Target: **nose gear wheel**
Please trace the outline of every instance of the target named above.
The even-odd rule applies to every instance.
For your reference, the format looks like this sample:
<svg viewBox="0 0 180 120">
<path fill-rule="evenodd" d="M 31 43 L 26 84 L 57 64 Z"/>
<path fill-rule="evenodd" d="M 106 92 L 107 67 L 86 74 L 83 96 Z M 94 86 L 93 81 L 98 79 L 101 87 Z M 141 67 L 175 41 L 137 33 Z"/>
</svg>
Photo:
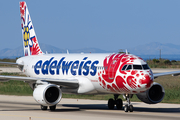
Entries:
<svg viewBox="0 0 180 120">
<path fill-rule="evenodd" d="M 133 106 L 130 101 L 130 99 L 132 96 L 133 95 L 126 94 L 125 97 L 127 101 L 127 103 L 124 107 L 124 111 L 126 112 L 131 111 L 129 112 L 133 112 Z"/>
</svg>

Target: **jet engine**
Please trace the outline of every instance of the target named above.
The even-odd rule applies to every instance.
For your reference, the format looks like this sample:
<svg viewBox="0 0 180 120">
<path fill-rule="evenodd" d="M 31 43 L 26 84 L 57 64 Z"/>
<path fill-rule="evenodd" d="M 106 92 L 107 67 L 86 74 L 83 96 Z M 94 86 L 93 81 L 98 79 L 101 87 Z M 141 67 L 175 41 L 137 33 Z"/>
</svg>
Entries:
<svg viewBox="0 0 180 120">
<path fill-rule="evenodd" d="M 155 104 L 161 102 L 163 100 L 165 93 L 165 91 L 163 87 L 158 83 L 154 82 L 150 89 L 147 90 L 147 91 L 140 93 L 136 94 L 139 99 L 144 102 L 148 104 Z"/>
<path fill-rule="evenodd" d="M 47 84 L 45 85 L 39 85 L 34 89 L 33 96 L 36 101 L 40 104 L 44 106 L 53 106 L 59 103 L 62 97 L 62 93 L 60 88 L 59 87 L 59 86 L 52 84 Z"/>
</svg>

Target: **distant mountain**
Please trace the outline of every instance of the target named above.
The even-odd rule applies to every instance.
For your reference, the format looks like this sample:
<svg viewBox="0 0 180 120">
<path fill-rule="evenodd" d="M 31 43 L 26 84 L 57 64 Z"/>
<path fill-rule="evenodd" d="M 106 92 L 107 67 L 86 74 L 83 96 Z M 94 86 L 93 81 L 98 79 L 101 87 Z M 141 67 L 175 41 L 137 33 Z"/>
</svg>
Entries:
<svg viewBox="0 0 180 120">
<path fill-rule="evenodd" d="M 177 58 L 178 57 L 180 56 L 180 45 L 170 44 L 172 43 L 166 43 L 164 44 L 156 42 L 146 44 L 137 46 L 132 48 L 128 48 L 127 50 L 132 54 L 134 54 L 140 56 L 145 56 L 149 58 L 159 58 L 160 52 L 160 48 L 161 50 L 161 55 L 173 55 L 177 54 Z M 18 57 L 23 56 L 24 53 L 23 48 L 22 46 L 19 47 L 14 49 L 10 49 L 8 48 L 0 50 L 0 58 L 14 58 Z M 82 49 L 78 49 L 72 50 L 73 49 L 68 49 L 69 53 L 104 53 L 113 53 L 113 51 L 108 51 L 96 48 L 80 48 Z M 40 43 L 41 48 L 44 53 L 48 52 L 49 53 L 67 53 L 67 49 L 62 49 L 55 47 L 51 45 L 43 44 L 45 43 Z M 154 54 L 154 57 L 150 57 L 153 56 Z M 118 50 L 117 51 L 118 53 Z"/>
<path fill-rule="evenodd" d="M 23 51 L 22 46 L 19 47 L 14 49 L 11 49 L 7 48 L 0 50 L 0 58 L 14 58 L 18 57 L 23 56 L 24 52 Z"/>
<path fill-rule="evenodd" d="M 165 55 L 180 54 L 180 45 L 170 44 L 172 43 L 167 43 L 163 44 L 158 42 L 151 42 L 153 43 L 149 43 L 144 45 L 140 45 L 133 48 L 129 48 L 128 51 L 133 54 L 140 55 L 159 55 L 160 53 L 160 49 L 161 51 L 162 56 L 163 54 Z"/>
<path fill-rule="evenodd" d="M 72 51 L 72 49 L 62 49 L 55 47 L 51 45 L 43 44 L 45 43 L 40 43 L 40 46 L 43 52 L 47 52 L 46 51 L 49 53 L 67 53 L 67 50 L 70 52 L 68 53 L 83 53 L 81 52 L 86 53 L 108 53 L 112 51 L 108 51 L 96 48 L 88 48 L 74 49 Z"/>
<path fill-rule="evenodd" d="M 23 46 L 19 46 L 18 48 L 12 49 L 7 48 L 0 50 L 0 58 L 13 58 L 20 57 L 24 55 Z M 51 45 L 43 44 L 45 43 L 40 43 L 40 46 L 43 52 L 46 53 L 46 52 L 49 53 L 67 53 L 67 49 L 62 49 L 55 47 Z M 83 49 L 68 50 L 70 54 L 71 53 L 83 53 L 81 52 L 86 53 L 109 53 L 112 51 L 107 51 L 96 48 L 81 48 Z"/>
<path fill-rule="evenodd" d="M 69 50 L 70 53 L 83 53 L 81 52 L 86 53 L 113 53 L 110 51 L 106 51 L 101 49 L 95 48 L 81 48 L 83 49 Z"/>
<path fill-rule="evenodd" d="M 51 53 L 64 53 L 68 50 L 58 48 L 51 45 L 43 44 L 45 43 L 40 43 L 40 46 L 43 52 L 46 53 L 46 52 Z M 23 48 L 22 47 L 22 49 L 23 49 Z"/>
</svg>

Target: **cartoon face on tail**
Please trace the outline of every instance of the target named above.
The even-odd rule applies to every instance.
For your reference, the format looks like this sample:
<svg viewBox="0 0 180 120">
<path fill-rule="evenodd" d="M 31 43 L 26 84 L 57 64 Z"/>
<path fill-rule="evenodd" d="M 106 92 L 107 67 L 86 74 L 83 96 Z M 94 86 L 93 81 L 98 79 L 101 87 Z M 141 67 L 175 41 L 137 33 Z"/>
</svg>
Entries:
<svg viewBox="0 0 180 120">
<path fill-rule="evenodd" d="M 23 37 L 24 53 L 25 56 L 35 55 L 39 55 L 44 53 L 42 52 L 38 43 L 38 42 L 34 29 L 31 18 L 30 19 L 30 15 L 27 7 L 26 2 L 20 2 L 20 9 L 21 21 L 22 33 Z"/>
</svg>

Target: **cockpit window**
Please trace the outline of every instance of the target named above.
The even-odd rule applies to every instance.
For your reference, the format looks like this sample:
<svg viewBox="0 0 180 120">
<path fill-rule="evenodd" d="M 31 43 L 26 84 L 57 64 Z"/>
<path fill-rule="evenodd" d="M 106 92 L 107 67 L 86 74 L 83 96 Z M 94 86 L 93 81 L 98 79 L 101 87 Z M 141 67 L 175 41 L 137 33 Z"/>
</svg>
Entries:
<svg viewBox="0 0 180 120">
<path fill-rule="evenodd" d="M 124 65 L 122 69 L 123 71 L 126 70 L 133 70 L 131 69 L 136 70 L 145 70 L 150 69 L 148 65 L 147 64 L 141 65 L 134 65 L 128 64 L 130 65 L 127 64 L 125 65 Z"/>
<path fill-rule="evenodd" d="M 122 69 L 123 70 L 125 70 L 127 66 L 128 65 L 124 65 Z"/>
<path fill-rule="evenodd" d="M 145 65 L 142 65 L 144 70 L 150 69 L 148 65 L 147 64 L 143 64 Z"/>
<path fill-rule="evenodd" d="M 127 65 L 129 66 L 125 69 L 127 70 L 131 70 L 132 69 L 132 65 Z"/>
<path fill-rule="evenodd" d="M 136 70 L 142 70 L 142 66 L 140 65 L 133 65 L 133 69 Z"/>
</svg>

